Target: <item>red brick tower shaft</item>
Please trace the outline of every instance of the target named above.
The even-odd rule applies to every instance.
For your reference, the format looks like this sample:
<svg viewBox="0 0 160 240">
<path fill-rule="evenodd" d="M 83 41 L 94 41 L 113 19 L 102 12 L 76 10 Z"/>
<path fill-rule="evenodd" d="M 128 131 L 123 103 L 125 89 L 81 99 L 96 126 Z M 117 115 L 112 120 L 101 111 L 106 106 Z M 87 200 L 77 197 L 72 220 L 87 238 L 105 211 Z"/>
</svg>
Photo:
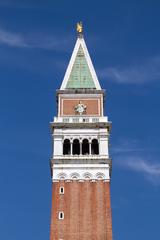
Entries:
<svg viewBox="0 0 160 240">
<path fill-rule="evenodd" d="M 112 238 L 111 208 L 110 203 L 110 183 L 101 181 L 93 182 L 87 181 L 83 182 L 79 182 L 75 181 L 71 182 L 65 182 L 53 183 L 52 190 L 52 200 L 51 231 L 51 235 L 50 240 L 66 239 L 67 240 L 111 240 Z M 64 220 L 61 221 L 57 218 L 59 211 L 63 211 L 65 213 Z M 65 189 L 65 194 L 61 195 L 59 194 L 59 190 L 62 185 Z"/>
</svg>

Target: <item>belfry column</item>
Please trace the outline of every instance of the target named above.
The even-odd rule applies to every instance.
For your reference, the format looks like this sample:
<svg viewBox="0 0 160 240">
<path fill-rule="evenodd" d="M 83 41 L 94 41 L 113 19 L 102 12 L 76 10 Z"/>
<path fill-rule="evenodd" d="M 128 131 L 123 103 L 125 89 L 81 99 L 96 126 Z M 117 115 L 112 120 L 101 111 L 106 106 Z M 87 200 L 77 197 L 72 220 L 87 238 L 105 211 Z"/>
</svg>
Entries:
<svg viewBox="0 0 160 240">
<path fill-rule="evenodd" d="M 73 139 L 70 139 L 70 140 L 71 148 L 70 146 L 71 155 L 73 155 Z"/>
<path fill-rule="evenodd" d="M 80 145 L 80 155 L 82 155 L 82 138 L 79 139 Z"/>
<path fill-rule="evenodd" d="M 91 155 L 92 154 L 91 149 L 91 144 L 92 140 L 90 138 L 89 140 L 89 155 Z"/>
</svg>

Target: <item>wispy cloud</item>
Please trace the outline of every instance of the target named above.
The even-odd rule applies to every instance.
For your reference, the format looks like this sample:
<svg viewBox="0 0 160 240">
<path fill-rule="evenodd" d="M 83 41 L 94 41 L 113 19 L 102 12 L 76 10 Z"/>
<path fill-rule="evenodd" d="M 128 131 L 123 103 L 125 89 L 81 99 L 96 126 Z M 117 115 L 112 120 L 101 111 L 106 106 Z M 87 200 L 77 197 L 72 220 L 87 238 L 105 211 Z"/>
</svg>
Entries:
<svg viewBox="0 0 160 240">
<path fill-rule="evenodd" d="M 65 38 L 52 35 L 42 34 L 43 33 L 37 34 L 32 34 L 28 35 L 11 31 L 5 30 L 7 29 L 0 28 L 0 45 L 8 46 L 8 47 L 27 48 L 36 48 L 48 50 L 61 51 L 65 51 L 68 49 L 67 47 L 72 41 L 70 36 L 69 36 Z"/>
<path fill-rule="evenodd" d="M 145 179 L 155 184 L 160 184 L 160 162 L 159 162 L 155 160 L 156 158 L 154 152 L 156 153 L 156 152 L 160 150 L 156 148 L 154 149 L 150 148 L 150 149 L 144 146 L 142 148 L 140 141 L 136 140 L 125 140 L 123 139 L 118 145 L 120 146 L 118 147 L 113 149 L 114 163 L 118 166 L 124 169 L 140 173 L 144 176 Z M 154 154 L 154 160 L 151 158 L 149 153 L 151 153 L 152 151 L 152 157 Z"/>
<path fill-rule="evenodd" d="M 158 162 L 154 162 L 150 160 L 146 159 L 146 157 L 138 156 L 134 155 L 136 156 L 127 155 L 129 156 L 118 157 L 117 161 L 115 162 L 118 164 L 122 167 L 130 170 L 136 172 L 142 173 L 145 178 L 146 179 L 151 182 L 155 184 L 160 184 L 160 163 Z"/>
<path fill-rule="evenodd" d="M 119 139 L 117 145 L 114 147 L 112 149 L 113 154 L 123 154 L 133 152 L 131 153 L 135 152 L 144 151 L 145 148 L 144 148 L 140 146 L 140 142 L 136 139 Z"/>
<path fill-rule="evenodd" d="M 25 40 L 21 35 L 21 34 L 11 32 L 1 29 L 0 30 L 0 44 L 6 45 L 12 47 L 28 47 L 28 45 L 25 41 Z"/>
<path fill-rule="evenodd" d="M 160 56 L 155 56 L 157 57 L 153 57 L 140 64 L 134 64 L 130 66 L 125 67 L 123 66 L 118 66 L 101 69 L 99 72 L 99 75 L 103 78 L 109 80 L 114 81 L 120 84 L 141 84 L 149 82 L 154 81 L 160 80 Z"/>
<path fill-rule="evenodd" d="M 29 33 L 18 33 L 11 31 L 5 29 L 0 26 L 0 67 L 5 68 L 7 65 L 7 69 L 22 69 L 29 72 L 33 72 L 34 74 L 38 74 L 46 76 L 51 76 L 53 73 L 64 72 L 66 67 L 66 63 L 64 59 L 64 53 L 70 51 L 71 47 L 69 46 L 73 44 L 71 37 L 69 36 L 65 38 L 61 35 L 44 34 L 43 32 Z M 44 54 L 43 51 L 52 51 L 52 54 Z M 39 50 L 38 54 L 35 54 L 35 50 Z"/>
<path fill-rule="evenodd" d="M 152 163 L 143 159 L 140 157 L 130 157 L 127 165 L 128 167 L 136 171 L 142 172 L 146 174 L 149 174 L 151 176 L 159 176 L 160 178 L 160 163 Z"/>
</svg>

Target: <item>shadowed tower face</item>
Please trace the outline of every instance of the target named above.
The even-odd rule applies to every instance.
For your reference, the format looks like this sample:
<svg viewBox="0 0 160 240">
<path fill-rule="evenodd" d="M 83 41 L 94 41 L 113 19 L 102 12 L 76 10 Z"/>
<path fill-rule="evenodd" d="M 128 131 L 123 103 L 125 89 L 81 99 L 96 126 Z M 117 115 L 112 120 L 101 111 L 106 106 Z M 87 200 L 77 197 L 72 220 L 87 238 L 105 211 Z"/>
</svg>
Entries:
<svg viewBox="0 0 160 240">
<path fill-rule="evenodd" d="M 82 31 L 83 31 L 81 23 L 77 27 L 78 35 L 76 43 L 67 69 L 60 89 L 57 91 L 58 111 L 57 115 L 51 123 L 53 140 L 53 155 L 51 161 L 52 185 L 52 202 L 51 221 L 50 240 L 112 240 L 112 228 L 110 198 L 110 187 L 111 161 L 109 157 L 109 151 L 108 147 L 111 124 L 103 113 L 104 96 L 104 92 L 101 88 L 84 40 Z"/>
</svg>

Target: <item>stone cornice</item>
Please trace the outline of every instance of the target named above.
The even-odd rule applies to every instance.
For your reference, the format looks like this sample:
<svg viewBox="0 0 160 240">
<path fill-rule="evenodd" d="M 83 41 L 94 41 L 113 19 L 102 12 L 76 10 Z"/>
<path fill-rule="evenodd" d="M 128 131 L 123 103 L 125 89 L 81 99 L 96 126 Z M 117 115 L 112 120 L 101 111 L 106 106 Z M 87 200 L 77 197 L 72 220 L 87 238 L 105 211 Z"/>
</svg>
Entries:
<svg viewBox="0 0 160 240">
<path fill-rule="evenodd" d="M 111 128 L 112 123 L 109 120 L 108 122 L 104 122 L 90 123 L 85 122 L 81 123 L 72 123 L 56 122 L 50 122 L 51 129 L 52 128 L 73 128 L 75 129 L 80 128 L 84 128 L 82 129 L 86 128 L 89 129 L 89 128 L 93 129 L 94 128 L 105 128 L 109 127 L 109 131 Z"/>
<path fill-rule="evenodd" d="M 57 90 L 56 93 L 57 97 L 59 94 L 101 94 L 105 95 L 106 93 L 106 91 L 102 89 L 103 90 L 89 89 L 67 89 L 63 90 Z"/>
<path fill-rule="evenodd" d="M 58 158 L 52 158 L 51 161 L 51 166 L 53 166 L 55 164 L 109 164 L 111 167 L 112 163 L 112 160 L 108 158 L 97 158 L 99 157 L 95 158 L 89 157 L 84 158 L 78 157 L 72 157 L 60 158 L 56 157 Z"/>
</svg>

